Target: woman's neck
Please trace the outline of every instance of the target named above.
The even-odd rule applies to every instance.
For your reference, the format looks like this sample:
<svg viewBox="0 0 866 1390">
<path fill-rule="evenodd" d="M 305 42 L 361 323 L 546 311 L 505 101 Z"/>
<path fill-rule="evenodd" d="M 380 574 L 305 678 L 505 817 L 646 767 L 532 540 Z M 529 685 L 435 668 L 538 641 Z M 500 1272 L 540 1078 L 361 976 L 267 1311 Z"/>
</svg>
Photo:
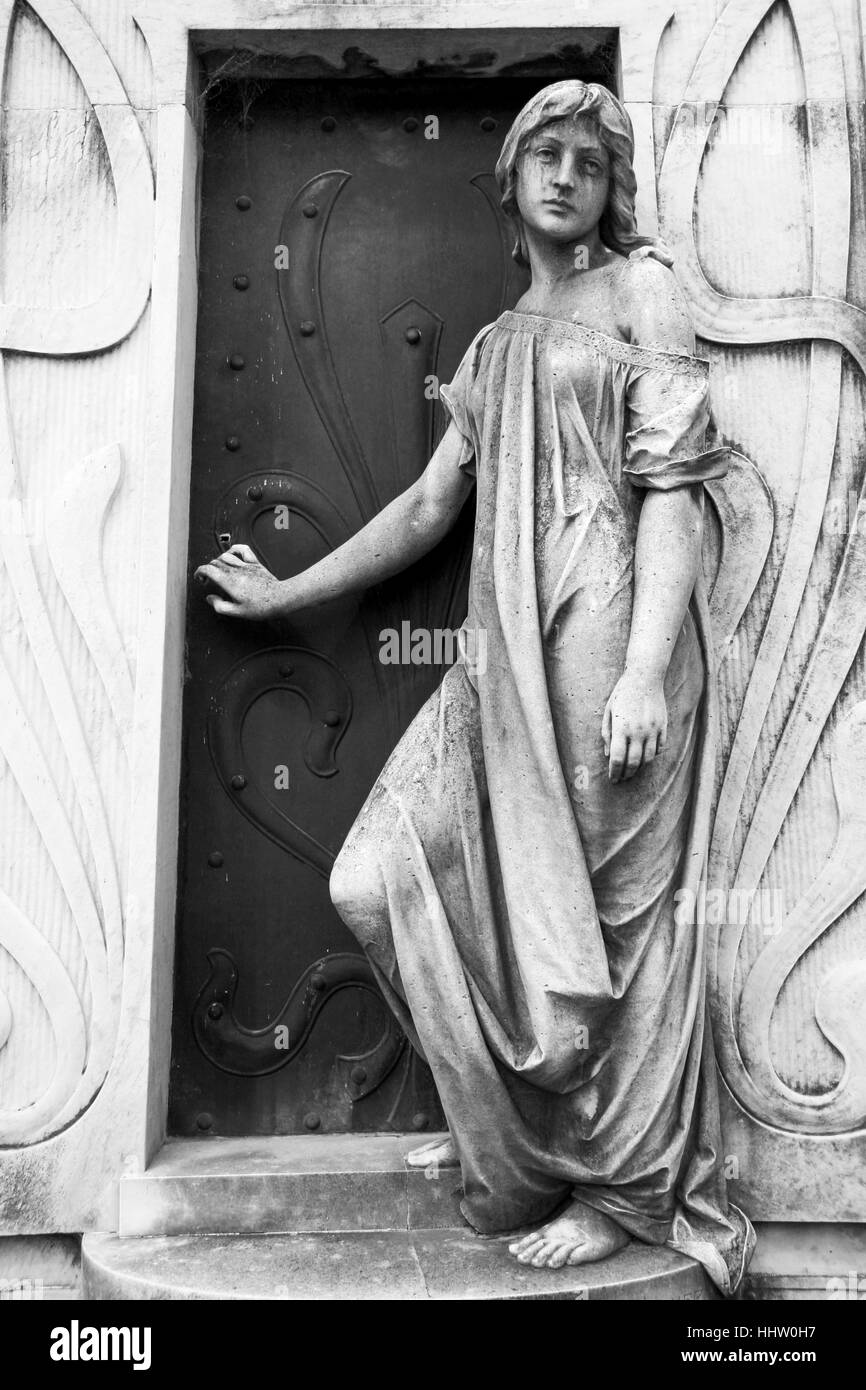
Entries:
<svg viewBox="0 0 866 1390">
<path fill-rule="evenodd" d="M 533 288 L 543 294 L 561 292 L 565 286 L 579 279 L 581 275 L 608 265 L 618 257 L 603 244 L 597 224 L 577 241 L 564 243 L 555 242 L 528 228 L 523 229 L 528 252 Z"/>
</svg>

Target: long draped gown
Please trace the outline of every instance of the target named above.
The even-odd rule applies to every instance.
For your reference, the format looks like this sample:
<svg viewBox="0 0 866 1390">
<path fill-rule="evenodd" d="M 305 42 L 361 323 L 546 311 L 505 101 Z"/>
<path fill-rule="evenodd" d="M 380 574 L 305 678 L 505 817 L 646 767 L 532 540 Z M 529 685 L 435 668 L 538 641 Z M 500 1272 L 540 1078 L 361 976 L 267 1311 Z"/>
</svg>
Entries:
<svg viewBox="0 0 866 1390">
<path fill-rule="evenodd" d="M 624 666 L 632 613 L 634 554 L 643 488 L 668 489 L 725 475 L 727 450 L 705 448 L 709 364 L 695 357 L 642 348 L 570 321 L 508 311 L 476 336 L 442 399 L 465 440 L 459 465 L 477 479 L 477 507 L 466 634 L 461 654 L 391 755 L 348 837 L 331 877 L 333 902 L 367 953 L 386 998 L 433 1073 L 460 1158 L 465 1219 L 482 1234 L 512 1231 L 547 1218 L 572 1193 L 644 1242 L 672 1247 L 698 1259 L 723 1293 L 737 1288 L 755 1237 L 745 1216 L 726 1199 L 713 1047 L 706 1015 L 704 929 L 676 907 L 697 897 L 705 859 L 715 756 L 714 689 L 703 580 L 697 584 L 664 680 L 670 728 L 665 751 L 629 781 L 611 785 L 601 737 L 603 709 Z"/>
</svg>

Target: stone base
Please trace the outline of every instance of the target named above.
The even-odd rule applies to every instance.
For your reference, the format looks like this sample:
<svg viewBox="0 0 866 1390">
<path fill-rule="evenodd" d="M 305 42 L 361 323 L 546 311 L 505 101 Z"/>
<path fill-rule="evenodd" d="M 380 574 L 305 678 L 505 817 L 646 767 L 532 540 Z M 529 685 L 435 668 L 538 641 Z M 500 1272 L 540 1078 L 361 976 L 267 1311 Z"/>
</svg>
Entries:
<svg viewBox="0 0 866 1390">
<path fill-rule="evenodd" d="M 290 1299 L 294 1300 L 561 1299 L 647 1299 L 708 1300 L 715 1296 L 700 1267 L 684 1256 L 634 1243 L 608 1261 L 551 1272 L 521 1267 L 507 1251 L 508 1237 L 486 1239 L 473 1234 L 459 1216 L 460 1176 L 458 1167 L 409 1169 L 405 1153 L 432 1136 L 404 1135 L 338 1135 L 168 1141 L 145 1174 L 127 1176 L 120 1182 L 118 1234 L 88 1234 L 83 1241 L 83 1296 L 92 1299 Z"/>
<path fill-rule="evenodd" d="M 485 1239 L 458 1229 L 266 1236 L 242 1235 L 123 1238 L 99 1233 L 84 1238 L 82 1257 L 84 1297 L 93 1300 L 402 1300 L 709 1300 L 715 1297 L 699 1266 L 683 1256 L 634 1243 L 610 1259 L 593 1265 L 553 1271 L 521 1267 L 507 1252 L 507 1238 Z"/>
<path fill-rule="evenodd" d="M 460 1169 L 408 1169 L 405 1153 L 433 1136 L 388 1134 L 168 1140 L 145 1173 L 125 1176 L 119 1184 L 118 1234 L 88 1234 L 84 1238 L 83 1295 L 93 1299 L 534 1299 L 709 1300 L 717 1296 L 698 1266 L 683 1256 L 634 1243 L 607 1262 L 558 1271 L 537 1271 L 519 1266 L 507 1252 L 508 1238 L 486 1239 L 473 1235 L 459 1216 Z M 866 1225 L 794 1223 L 758 1223 L 758 1245 L 744 1289 L 746 1299 L 776 1300 L 860 1298 L 866 1285 Z M 33 1272 L 17 1258 L 16 1274 Z"/>
</svg>

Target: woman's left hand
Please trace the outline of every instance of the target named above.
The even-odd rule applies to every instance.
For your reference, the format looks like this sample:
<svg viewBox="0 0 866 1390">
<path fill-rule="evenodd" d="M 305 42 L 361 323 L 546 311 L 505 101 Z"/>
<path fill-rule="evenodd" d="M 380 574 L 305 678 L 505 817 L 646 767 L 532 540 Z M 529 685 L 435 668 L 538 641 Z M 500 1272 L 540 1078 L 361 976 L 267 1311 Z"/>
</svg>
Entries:
<svg viewBox="0 0 866 1390">
<path fill-rule="evenodd" d="M 651 762 L 665 747 L 667 735 L 667 711 L 662 678 L 626 670 L 617 682 L 605 708 L 602 726 L 605 756 L 609 758 L 609 781 L 614 782 L 628 780 L 643 766 Z"/>
</svg>

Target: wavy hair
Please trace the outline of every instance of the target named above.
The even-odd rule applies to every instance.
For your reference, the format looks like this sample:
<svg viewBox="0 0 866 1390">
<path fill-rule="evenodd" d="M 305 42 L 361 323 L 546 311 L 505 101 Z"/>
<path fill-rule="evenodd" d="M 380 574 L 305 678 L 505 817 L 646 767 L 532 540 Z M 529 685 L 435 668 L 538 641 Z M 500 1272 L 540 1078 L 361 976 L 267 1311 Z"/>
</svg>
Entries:
<svg viewBox="0 0 866 1390">
<path fill-rule="evenodd" d="M 656 245 L 652 238 L 640 236 L 637 231 L 635 213 L 636 181 L 633 168 L 634 140 L 632 124 L 623 106 L 609 90 L 600 84 L 567 79 L 548 86 L 534 95 L 516 117 L 506 136 L 495 172 L 504 213 L 515 228 L 517 239 L 512 255 L 519 265 L 528 267 L 529 261 L 524 229 L 517 202 L 517 177 L 519 160 L 533 134 L 555 122 L 588 118 L 594 122 L 599 140 L 610 157 L 610 183 L 607 203 L 599 222 L 599 232 L 602 242 L 610 249 L 624 255 L 639 247 Z"/>
</svg>

